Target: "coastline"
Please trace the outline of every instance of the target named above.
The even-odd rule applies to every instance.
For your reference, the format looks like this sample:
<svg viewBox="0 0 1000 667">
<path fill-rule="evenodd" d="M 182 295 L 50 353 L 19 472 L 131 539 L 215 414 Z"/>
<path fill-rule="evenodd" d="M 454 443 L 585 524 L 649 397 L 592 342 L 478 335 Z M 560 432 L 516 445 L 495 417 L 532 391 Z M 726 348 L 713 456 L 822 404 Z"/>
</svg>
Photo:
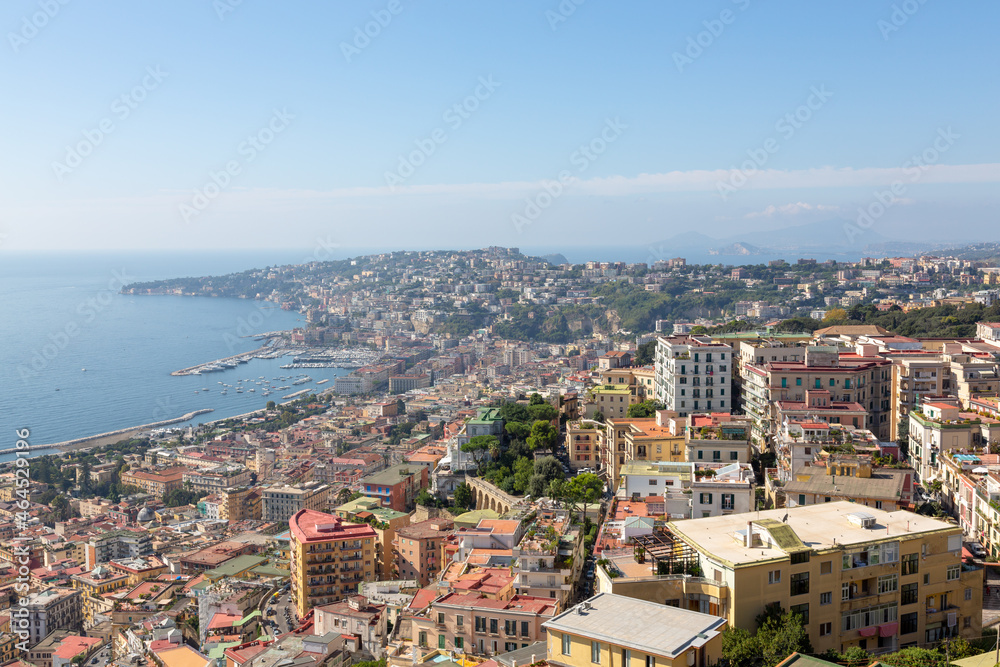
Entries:
<svg viewBox="0 0 1000 667">
<path fill-rule="evenodd" d="M 213 412 L 214 408 L 205 408 L 184 414 L 176 418 L 116 430 L 99 434 L 56 443 L 37 445 L 32 445 L 31 449 L 40 450 L 57 449 L 62 452 L 77 451 L 113 444 L 126 439 L 131 438 L 145 431 L 167 425 L 187 421 L 201 414 Z M 15 452 L 19 450 L 15 449 L 0 450 L 0 454 Z"/>
</svg>

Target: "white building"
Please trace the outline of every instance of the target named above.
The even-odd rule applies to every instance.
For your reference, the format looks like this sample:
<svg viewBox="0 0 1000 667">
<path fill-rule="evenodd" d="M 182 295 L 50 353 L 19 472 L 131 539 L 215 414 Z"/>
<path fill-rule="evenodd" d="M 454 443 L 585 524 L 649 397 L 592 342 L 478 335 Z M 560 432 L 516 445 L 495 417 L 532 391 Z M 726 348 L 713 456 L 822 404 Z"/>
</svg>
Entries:
<svg viewBox="0 0 1000 667">
<path fill-rule="evenodd" d="M 716 410 L 729 411 L 734 405 L 730 385 L 733 361 L 732 346 L 715 342 L 707 336 L 658 337 L 655 360 L 655 397 L 669 410 L 675 411 L 683 418 L 692 413 Z"/>
</svg>

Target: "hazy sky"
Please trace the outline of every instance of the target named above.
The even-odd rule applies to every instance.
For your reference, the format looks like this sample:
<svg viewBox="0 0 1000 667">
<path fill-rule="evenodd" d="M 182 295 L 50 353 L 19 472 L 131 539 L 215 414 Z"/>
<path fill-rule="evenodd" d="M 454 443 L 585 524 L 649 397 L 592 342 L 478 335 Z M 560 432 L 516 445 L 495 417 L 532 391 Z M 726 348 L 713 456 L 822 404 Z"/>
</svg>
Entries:
<svg viewBox="0 0 1000 667">
<path fill-rule="evenodd" d="M 857 225 L 859 207 L 873 215 L 865 225 L 889 237 L 914 239 L 998 240 L 1000 57 L 995 32 L 1000 16 L 997 2 L 852 0 L 810 1 L 723 0 L 635 2 L 584 0 L 521 2 L 178 0 L 161 1 L 5 0 L 0 6 L 3 102 L 0 106 L 0 249 L 311 247 L 319 238 L 346 246 L 615 245 L 634 239 L 658 240 L 691 230 L 722 237 L 748 227 L 771 228 L 834 219 Z"/>
</svg>

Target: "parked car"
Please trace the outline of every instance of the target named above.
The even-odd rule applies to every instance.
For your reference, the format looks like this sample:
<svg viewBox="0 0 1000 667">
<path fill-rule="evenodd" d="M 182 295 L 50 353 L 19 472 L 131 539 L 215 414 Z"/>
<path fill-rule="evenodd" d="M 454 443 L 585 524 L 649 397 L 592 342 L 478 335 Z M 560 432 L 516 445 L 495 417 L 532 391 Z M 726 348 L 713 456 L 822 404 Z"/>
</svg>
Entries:
<svg viewBox="0 0 1000 667">
<path fill-rule="evenodd" d="M 978 542 L 971 542 L 968 547 L 969 551 L 977 558 L 984 558 L 987 554 L 985 550 L 982 545 Z"/>
</svg>

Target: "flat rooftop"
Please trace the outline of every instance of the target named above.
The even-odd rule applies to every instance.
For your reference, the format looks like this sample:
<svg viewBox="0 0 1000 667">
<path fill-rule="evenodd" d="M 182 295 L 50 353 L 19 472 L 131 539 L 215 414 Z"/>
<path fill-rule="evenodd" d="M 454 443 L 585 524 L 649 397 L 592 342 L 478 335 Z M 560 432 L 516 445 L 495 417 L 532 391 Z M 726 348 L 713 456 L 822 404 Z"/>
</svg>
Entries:
<svg viewBox="0 0 1000 667">
<path fill-rule="evenodd" d="M 748 522 L 766 521 L 781 523 L 784 516 L 788 517 L 784 523 L 805 546 L 815 550 L 833 549 L 843 546 L 857 545 L 894 538 L 911 537 L 915 534 L 949 530 L 960 530 L 957 525 L 904 510 L 889 512 L 866 507 L 846 501 L 813 505 L 669 522 L 670 531 L 707 555 L 737 565 L 746 564 L 784 558 L 787 552 L 778 546 L 783 537 L 775 534 L 772 546 L 747 548 L 737 537 L 738 531 L 746 531 Z M 848 515 L 861 511 L 874 517 L 875 525 L 871 528 L 864 528 L 849 521 Z M 764 530 L 764 526 L 755 526 L 755 532 Z"/>
<path fill-rule="evenodd" d="M 692 647 L 700 647 L 719 634 L 726 624 L 724 618 L 613 594 L 601 593 L 542 624 L 548 630 L 562 631 L 587 638 L 602 640 L 614 645 L 622 646 L 671 658 L 676 657 Z"/>
</svg>

